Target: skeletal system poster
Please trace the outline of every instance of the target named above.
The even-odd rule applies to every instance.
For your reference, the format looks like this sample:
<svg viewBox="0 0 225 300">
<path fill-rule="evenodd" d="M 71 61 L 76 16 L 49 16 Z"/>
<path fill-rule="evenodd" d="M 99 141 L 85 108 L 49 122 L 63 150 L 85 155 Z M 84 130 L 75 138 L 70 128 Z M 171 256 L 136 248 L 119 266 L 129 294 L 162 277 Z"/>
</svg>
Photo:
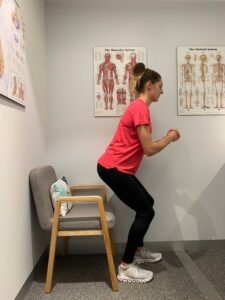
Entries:
<svg viewBox="0 0 225 300">
<path fill-rule="evenodd" d="M 177 51 L 178 69 L 178 115 L 196 115 L 225 114 L 225 47 L 178 47 Z"/>
<path fill-rule="evenodd" d="M 0 93 L 5 96 L 25 106 L 26 102 L 25 74 L 26 59 L 25 44 L 25 28 L 22 16 L 21 17 L 19 8 L 15 0 L 0 0 Z"/>
<path fill-rule="evenodd" d="M 130 102 L 134 100 L 134 95 L 129 88 L 129 83 L 132 77 L 132 71 L 135 64 L 139 62 L 146 64 L 146 47 L 97 47 L 94 50 L 94 88 L 95 110 L 95 116 L 121 116 Z"/>
</svg>

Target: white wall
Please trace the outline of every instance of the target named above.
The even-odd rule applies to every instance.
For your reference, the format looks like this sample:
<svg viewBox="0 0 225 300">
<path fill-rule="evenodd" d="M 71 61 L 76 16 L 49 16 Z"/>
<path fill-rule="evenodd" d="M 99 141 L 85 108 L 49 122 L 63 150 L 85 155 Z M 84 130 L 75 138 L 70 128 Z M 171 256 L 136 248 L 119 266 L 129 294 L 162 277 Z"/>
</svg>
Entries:
<svg viewBox="0 0 225 300">
<path fill-rule="evenodd" d="M 151 4 L 151 1 L 137 1 L 125 1 L 88 1 L 47 1 L 47 47 L 48 117 L 48 162 L 55 166 L 58 176 L 66 175 L 70 183 L 83 182 L 100 182 L 96 170 L 96 161 L 111 139 L 120 118 L 94 118 L 93 83 L 93 46 L 147 46 L 148 66 L 162 74 L 165 93 L 157 104 L 151 105 L 151 114 L 153 122 L 153 135 L 155 139 L 164 135 L 170 127 L 178 127 L 183 135 L 180 141 L 171 145 L 162 152 L 151 158 L 145 158 L 137 175 L 155 199 L 156 218 L 146 236 L 146 241 L 158 241 L 220 239 L 225 239 L 225 221 L 224 217 L 225 205 L 225 158 L 224 154 L 225 144 L 225 116 L 177 116 L 176 91 L 177 86 L 176 71 L 176 46 L 224 46 L 225 4 L 220 2 L 195 1 L 183 2 L 163 2 Z M 125 242 L 130 225 L 134 214 L 117 199 L 112 196 L 112 205 L 116 208 L 117 222 L 115 233 L 117 242 Z M 109 197 L 113 193 L 109 189 Z"/>
<path fill-rule="evenodd" d="M 0 299 L 9 300 L 14 299 L 29 275 L 46 246 L 46 235 L 39 227 L 33 205 L 30 198 L 28 176 L 30 169 L 38 165 L 43 165 L 46 161 L 46 130 L 45 113 L 46 109 L 45 88 L 46 81 L 45 76 L 46 72 L 45 59 L 45 27 L 44 0 L 24 0 L 18 2 L 25 20 L 26 30 L 26 40 L 28 65 L 26 86 L 28 95 L 27 106 L 25 109 L 9 100 L 0 96 L 0 120 L 1 136 L 0 159 L 0 180 L 1 184 L 0 195 L 0 209 L 1 213 L 0 222 L 1 249 L 0 262 Z"/>
</svg>

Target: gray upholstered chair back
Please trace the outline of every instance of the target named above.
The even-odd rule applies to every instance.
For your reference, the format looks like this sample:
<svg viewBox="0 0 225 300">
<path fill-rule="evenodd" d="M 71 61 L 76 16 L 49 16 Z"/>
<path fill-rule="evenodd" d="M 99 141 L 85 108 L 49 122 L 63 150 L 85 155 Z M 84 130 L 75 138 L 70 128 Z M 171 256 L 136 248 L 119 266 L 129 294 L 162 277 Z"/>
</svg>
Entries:
<svg viewBox="0 0 225 300">
<path fill-rule="evenodd" d="M 55 172 L 52 166 L 45 166 L 41 167 L 35 168 L 31 170 L 29 176 L 31 187 L 32 192 L 35 204 L 40 225 L 42 229 L 47 230 L 51 230 L 52 226 L 52 222 L 51 222 L 54 213 L 52 204 L 51 200 L 50 189 L 51 186 L 57 179 Z"/>
</svg>

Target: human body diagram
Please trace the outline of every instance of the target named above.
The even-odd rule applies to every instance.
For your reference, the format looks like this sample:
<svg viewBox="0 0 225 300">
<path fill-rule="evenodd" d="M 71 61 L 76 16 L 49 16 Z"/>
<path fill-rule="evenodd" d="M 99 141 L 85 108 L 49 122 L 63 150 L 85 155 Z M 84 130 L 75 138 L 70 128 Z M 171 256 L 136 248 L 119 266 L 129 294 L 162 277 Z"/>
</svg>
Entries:
<svg viewBox="0 0 225 300">
<path fill-rule="evenodd" d="M 126 84 L 127 77 L 128 78 L 128 82 L 130 98 L 130 102 L 133 102 L 131 101 L 135 100 L 136 96 L 135 92 L 131 89 L 130 88 L 130 83 L 132 79 L 133 75 L 132 76 L 133 69 L 136 63 L 137 63 L 136 58 L 136 53 L 131 53 L 130 56 L 130 62 L 128 62 L 125 66 L 125 71 L 123 81 L 124 84 Z"/>
<path fill-rule="evenodd" d="M 183 53 L 183 55 L 179 57 L 178 64 L 179 62 L 178 83 L 178 113 L 183 114 L 225 114 L 225 66 L 224 62 L 225 58 L 225 50 L 223 55 L 217 50 L 213 51 L 199 51 Z"/>
<path fill-rule="evenodd" d="M 182 89 L 183 87 L 185 101 L 184 108 L 189 110 L 190 109 L 192 108 L 193 96 L 193 87 L 195 84 L 195 80 L 194 65 L 190 63 L 190 58 L 191 58 L 189 54 L 188 54 L 185 56 L 186 62 L 185 64 L 182 64 L 182 74 L 181 72 L 182 80 Z"/>
<path fill-rule="evenodd" d="M 4 60 L 3 51 L 2 47 L 1 38 L 0 39 L 0 78 L 3 76 L 4 72 Z"/>
<path fill-rule="evenodd" d="M 224 101 L 224 91 L 223 91 L 225 80 L 225 64 L 221 63 L 221 55 L 219 54 L 216 55 L 216 61 L 218 61 L 214 64 L 213 65 L 213 85 L 215 88 L 215 93 L 216 99 L 215 108 L 218 109 L 225 108 Z"/>
<path fill-rule="evenodd" d="M 95 84 L 94 88 L 95 98 L 95 116 L 121 116 L 130 102 L 134 100 L 136 96 L 130 88 L 130 84 L 132 77 L 132 72 L 136 63 L 142 61 L 146 64 L 146 50 L 144 47 L 124 48 L 114 48 L 106 49 L 102 47 L 96 47 L 94 50 L 94 64 Z"/>
<path fill-rule="evenodd" d="M 114 86 L 114 82 L 115 80 L 117 85 L 119 84 L 117 72 L 116 74 L 116 66 L 115 64 L 110 62 L 111 55 L 107 52 L 105 55 L 105 60 L 99 67 L 98 80 L 97 84 L 100 84 L 101 76 L 102 78 L 102 88 L 104 92 L 105 110 L 109 109 L 111 110 L 113 109 L 112 104 L 113 106 L 113 96 Z"/>
<path fill-rule="evenodd" d="M 0 93 L 5 96 L 25 106 L 26 96 L 26 63 L 25 30 L 25 26 L 21 12 L 19 7 L 17 3 L 13 0 L 0 0 Z"/>
</svg>

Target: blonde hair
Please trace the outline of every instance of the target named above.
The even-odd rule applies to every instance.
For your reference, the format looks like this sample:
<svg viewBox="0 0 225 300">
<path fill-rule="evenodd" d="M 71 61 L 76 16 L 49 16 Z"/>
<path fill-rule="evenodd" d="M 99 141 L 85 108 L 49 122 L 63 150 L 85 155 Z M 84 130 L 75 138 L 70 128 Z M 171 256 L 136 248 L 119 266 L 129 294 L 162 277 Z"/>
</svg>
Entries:
<svg viewBox="0 0 225 300">
<path fill-rule="evenodd" d="M 130 92 L 135 93 L 136 97 L 137 96 L 142 92 L 143 92 L 144 88 L 146 82 L 150 81 L 153 83 L 155 83 L 161 80 L 161 75 L 155 71 L 147 68 L 145 66 L 143 63 L 138 63 L 134 66 L 133 71 L 133 75 L 131 79 L 129 87 L 130 91 Z"/>
</svg>

